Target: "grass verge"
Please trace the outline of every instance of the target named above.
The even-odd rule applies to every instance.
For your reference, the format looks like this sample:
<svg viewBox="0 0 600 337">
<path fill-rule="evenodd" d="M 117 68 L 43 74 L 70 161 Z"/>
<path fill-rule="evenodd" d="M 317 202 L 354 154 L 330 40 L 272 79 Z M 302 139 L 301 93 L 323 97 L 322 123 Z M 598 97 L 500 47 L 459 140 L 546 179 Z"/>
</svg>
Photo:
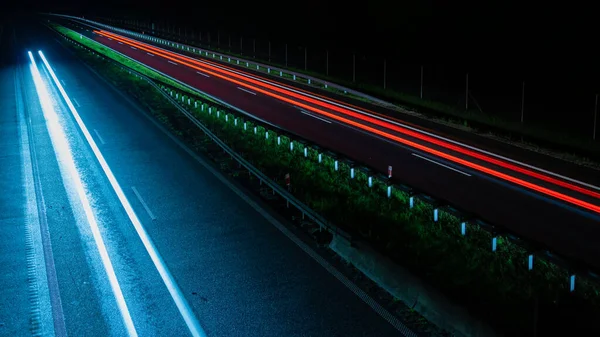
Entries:
<svg viewBox="0 0 600 337">
<path fill-rule="evenodd" d="M 502 237 L 497 237 L 497 251 L 491 252 L 492 237 L 488 232 L 472 224 L 468 225 L 466 237 L 461 234 L 461 220 L 448 213 L 441 212 L 438 222 L 432 220 L 433 206 L 416 199 L 411 209 L 409 202 L 410 196 L 398 190 L 393 190 L 391 198 L 386 197 L 387 186 L 385 181 L 374 179 L 372 188 L 368 186 L 368 175 L 358 170 L 354 178 L 350 178 L 350 167 L 340 162 L 336 171 L 333 157 L 322 154 L 311 148 L 305 149 L 298 141 L 277 134 L 277 130 L 269 130 L 233 114 L 194 95 L 191 105 L 185 106 L 201 121 L 230 146 L 276 182 L 285 185 L 285 174 L 290 174 L 292 181 L 291 192 L 302 201 L 340 227 L 364 238 L 380 250 L 479 316 L 512 336 L 530 335 L 537 314 L 538 336 L 544 332 L 569 331 L 584 331 L 589 335 L 597 335 L 600 331 L 595 319 L 600 314 L 599 287 L 585 280 L 578 280 L 576 292 L 570 293 L 568 289 L 568 272 L 560 267 L 536 259 L 533 271 L 529 271 L 527 265 L 528 251 Z M 169 124 L 167 115 L 179 113 L 149 86 L 138 79 L 123 72 L 107 70 L 110 65 L 88 54 L 82 56 L 86 62 L 100 64 L 102 71 L 115 85 L 141 101 L 163 122 L 179 135 L 195 130 L 179 130 Z M 190 93 L 179 91 L 185 103 Z M 181 89 L 163 86 L 170 93 Z M 290 151 L 290 143 L 296 144 Z"/>
</svg>

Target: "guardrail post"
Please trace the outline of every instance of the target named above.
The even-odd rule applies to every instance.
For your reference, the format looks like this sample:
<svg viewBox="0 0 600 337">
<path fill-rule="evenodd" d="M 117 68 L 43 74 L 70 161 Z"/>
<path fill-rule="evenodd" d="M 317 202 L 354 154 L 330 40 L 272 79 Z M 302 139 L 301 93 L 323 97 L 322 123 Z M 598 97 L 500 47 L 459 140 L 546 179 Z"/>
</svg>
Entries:
<svg viewBox="0 0 600 337">
<path fill-rule="evenodd" d="M 575 282 L 576 276 L 575 274 L 571 274 L 569 278 L 570 282 L 569 280 L 570 288 L 570 292 L 574 292 L 575 288 Z"/>
<path fill-rule="evenodd" d="M 497 236 L 493 236 L 492 239 L 492 251 L 495 252 L 497 248 Z"/>
<path fill-rule="evenodd" d="M 308 151 L 307 146 L 304 146 L 304 151 L 303 149 L 304 155 L 306 158 L 308 155 Z"/>
<path fill-rule="evenodd" d="M 293 151 L 294 147 L 294 145 L 293 140 L 290 140 L 290 151 Z"/>
<path fill-rule="evenodd" d="M 354 179 L 355 177 L 355 171 L 354 167 L 351 167 L 350 171 L 350 175 L 351 179 Z"/>
<path fill-rule="evenodd" d="M 277 145 L 280 145 L 281 144 L 281 140 L 279 135 L 277 138 Z"/>
<path fill-rule="evenodd" d="M 334 167 L 335 171 L 338 171 L 338 162 L 337 158 L 334 162 Z"/>
<path fill-rule="evenodd" d="M 368 176 L 368 187 L 370 187 L 371 189 L 372 185 L 372 176 Z"/>
<path fill-rule="evenodd" d="M 461 224 L 461 235 L 465 236 L 466 234 L 466 222 L 463 221 Z"/>
<path fill-rule="evenodd" d="M 439 219 L 439 213 L 438 208 L 435 208 L 433 211 L 433 218 L 434 222 L 437 222 Z"/>
<path fill-rule="evenodd" d="M 534 255 L 535 254 L 531 253 L 528 256 L 528 269 L 529 271 L 533 270 Z"/>
</svg>

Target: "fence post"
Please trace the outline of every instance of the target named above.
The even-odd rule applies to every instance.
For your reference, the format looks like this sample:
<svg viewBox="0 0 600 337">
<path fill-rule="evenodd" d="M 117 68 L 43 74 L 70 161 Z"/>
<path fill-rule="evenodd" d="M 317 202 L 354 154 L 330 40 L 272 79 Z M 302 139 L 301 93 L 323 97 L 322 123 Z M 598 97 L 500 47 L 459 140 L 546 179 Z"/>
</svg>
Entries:
<svg viewBox="0 0 600 337">
<path fill-rule="evenodd" d="M 524 121 L 524 103 L 525 85 L 525 81 L 523 81 L 522 86 L 522 94 L 521 111 L 521 116 L 520 120 L 522 124 Z"/>
<path fill-rule="evenodd" d="M 420 98 L 423 99 L 423 71 L 424 73 L 423 69 L 423 65 L 421 66 L 420 77 Z"/>
<path fill-rule="evenodd" d="M 328 59 L 328 50 L 326 50 L 326 76 L 330 75 L 329 74 Z"/>
<path fill-rule="evenodd" d="M 353 78 L 352 81 L 354 84 L 355 80 L 355 55 L 353 52 L 353 63 L 352 68 L 353 66 L 352 73 Z"/>
<path fill-rule="evenodd" d="M 597 139 L 596 138 L 597 118 L 598 97 L 598 94 L 596 94 L 595 97 L 595 101 L 594 116 L 593 133 L 593 140 Z"/>
<path fill-rule="evenodd" d="M 383 88 L 385 91 L 386 87 L 386 59 L 384 59 L 383 64 Z"/>
<path fill-rule="evenodd" d="M 466 90 L 465 97 L 466 99 L 465 108 L 466 106 L 465 110 L 468 110 L 468 106 L 469 96 L 468 91 L 469 93 L 469 74 L 467 71 L 466 78 Z"/>
</svg>

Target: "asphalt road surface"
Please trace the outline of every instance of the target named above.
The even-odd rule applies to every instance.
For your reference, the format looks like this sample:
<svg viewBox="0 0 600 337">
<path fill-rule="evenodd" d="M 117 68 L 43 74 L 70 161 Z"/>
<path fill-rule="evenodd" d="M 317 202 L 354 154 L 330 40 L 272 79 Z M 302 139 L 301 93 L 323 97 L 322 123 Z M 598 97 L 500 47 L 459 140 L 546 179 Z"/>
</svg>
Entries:
<svg viewBox="0 0 600 337">
<path fill-rule="evenodd" d="M 257 200 L 239 194 L 235 183 L 221 181 L 213 172 L 187 152 L 137 106 L 116 91 L 86 67 L 45 28 L 27 23 L 16 23 L 5 28 L 1 37 L 2 51 L 0 126 L 0 189 L 0 255 L 4 269 L 0 276 L 0 335 L 13 336 L 53 332 L 58 336 L 121 336 L 137 334 L 141 336 L 189 336 L 197 324 L 209 336 L 401 336 L 400 332 L 275 226 L 278 220 L 270 216 Z M 41 49 L 81 119 L 75 118 L 48 69 L 38 54 Z M 31 51 L 35 61 L 34 67 L 26 52 Z"/>
<path fill-rule="evenodd" d="M 75 28 L 84 35 L 157 70 L 224 101 L 256 117 L 289 130 L 312 142 L 323 145 L 356 161 L 368 164 L 381 172 L 386 172 L 388 165 L 393 165 L 395 176 L 400 176 L 409 185 L 470 211 L 493 224 L 500 224 L 522 237 L 542 243 L 561 254 L 579 259 L 593 266 L 600 267 L 600 246 L 596 244 L 600 238 L 599 216 L 596 212 L 583 209 L 466 166 L 460 165 L 417 148 L 391 141 L 340 122 L 333 117 L 323 117 L 305 110 L 316 105 L 312 103 L 303 108 L 272 96 L 274 89 L 266 89 L 261 92 L 249 90 L 243 84 L 252 83 L 252 79 L 241 79 L 232 75 L 224 75 L 207 66 L 205 71 L 186 66 L 182 61 L 164 58 L 157 53 L 97 34 L 80 26 Z M 599 202 L 597 197 L 583 194 L 535 178 L 475 159 L 470 159 L 455 152 L 436 146 L 430 147 L 469 160 L 483 166 L 587 202 L 597 207 Z M 596 183 L 598 175 L 594 176 L 589 170 L 572 169 L 592 183 Z M 423 145 L 417 138 L 394 132 L 395 136 Z M 558 161 L 531 155 L 536 160 L 552 164 Z M 569 165 L 555 164 L 561 173 Z M 515 150 L 519 157 L 523 157 L 523 151 Z M 292 94 L 280 94 L 287 100 Z M 339 115 L 325 108 L 332 115 Z M 376 128 L 373 123 L 364 123 Z M 553 170 L 554 165 L 545 169 Z"/>
</svg>

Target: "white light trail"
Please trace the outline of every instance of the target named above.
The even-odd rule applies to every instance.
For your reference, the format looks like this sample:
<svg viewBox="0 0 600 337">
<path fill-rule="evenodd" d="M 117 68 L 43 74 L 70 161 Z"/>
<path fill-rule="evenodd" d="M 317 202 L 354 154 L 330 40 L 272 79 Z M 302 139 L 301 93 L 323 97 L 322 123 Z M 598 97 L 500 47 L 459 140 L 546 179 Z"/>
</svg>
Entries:
<svg viewBox="0 0 600 337">
<path fill-rule="evenodd" d="M 43 82 L 41 75 L 31 52 L 28 52 L 31 62 L 31 70 L 37 92 L 46 122 L 47 127 L 56 155 L 64 174 L 71 179 L 76 193 L 81 203 L 99 253 L 118 307 L 129 336 L 134 337 L 138 336 L 130 314 L 118 280 L 108 253 L 100 232 L 97 220 L 88 197 L 80 174 L 76 166 L 68 139 L 60 123 L 58 115 L 54 109 L 52 102 L 51 96 Z M 52 68 L 46 65 L 51 73 Z"/>
<path fill-rule="evenodd" d="M 195 337 L 205 337 L 206 334 L 200 325 L 191 308 L 167 267 L 158 251 L 132 207 L 94 140 L 58 79 L 49 63 L 41 51 L 38 52 L 50 74 L 86 139 L 103 170 L 117 196 L 154 264 L 192 335 Z"/>
</svg>

